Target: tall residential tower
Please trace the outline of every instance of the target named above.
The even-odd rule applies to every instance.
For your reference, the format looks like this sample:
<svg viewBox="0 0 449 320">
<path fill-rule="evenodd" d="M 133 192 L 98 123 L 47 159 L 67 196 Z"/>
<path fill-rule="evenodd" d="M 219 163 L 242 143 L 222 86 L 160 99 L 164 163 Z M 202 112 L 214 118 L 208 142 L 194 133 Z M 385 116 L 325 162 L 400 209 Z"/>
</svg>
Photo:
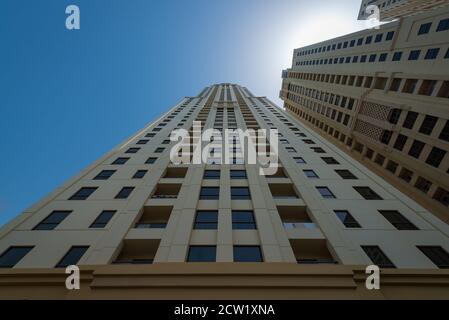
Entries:
<svg viewBox="0 0 449 320">
<path fill-rule="evenodd" d="M 341 150 L 263 97 L 256 97 L 244 87 L 232 84 L 219 84 L 206 88 L 196 97 L 185 98 L 157 120 L 144 128 L 1 229 L 0 236 L 0 282 L 0 298 L 115 298 L 194 299 L 229 298 L 236 299 L 281 298 L 288 299 L 311 298 L 449 298 L 449 272 L 440 269 L 449 268 L 449 227 L 426 210 Z M 200 164 L 172 165 L 169 154 L 176 142 L 169 140 L 172 130 L 183 128 L 192 133 L 194 120 L 203 122 L 203 129 L 278 129 L 280 170 L 272 176 L 261 175 L 258 165 L 245 162 L 245 137 L 241 134 L 232 137 L 236 156 L 229 165 L 215 156 Z M 365 286 L 365 266 L 373 264 L 383 268 L 381 290 L 369 291 Z M 81 266 L 81 291 L 70 291 L 65 288 L 65 266 Z M 270 151 L 277 149 L 272 143 Z"/>
<path fill-rule="evenodd" d="M 407 16 L 376 29 L 365 30 L 295 50 L 292 68 L 283 72 L 284 79 L 281 95 L 288 113 L 296 117 L 304 124 L 362 163 L 449 224 L 449 6 Z M 394 5 L 412 3 L 416 1 L 396 1 Z M 417 1 L 428 4 L 442 1 Z"/>
</svg>

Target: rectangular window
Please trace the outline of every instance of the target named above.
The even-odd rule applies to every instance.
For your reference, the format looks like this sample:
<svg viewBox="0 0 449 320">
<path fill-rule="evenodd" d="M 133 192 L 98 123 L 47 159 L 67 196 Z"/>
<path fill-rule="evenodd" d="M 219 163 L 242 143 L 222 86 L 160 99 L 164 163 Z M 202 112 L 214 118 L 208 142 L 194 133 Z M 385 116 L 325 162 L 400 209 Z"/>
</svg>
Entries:
<svg viewBox="0 0 449 320">
<path fill-rule="evenodd" d="M 436 147 L 433 147 L 433 148 L 426 161 L 426 163 L 434 167 L 438 168 L 446 154 L 446 151 L 443 150 Z"/>
<path fill-rule="evenodd" d="M 256 225 L 254 215 L 252 211 L 232 211 L 232 224 L 233 230 L 254 230 L 256 229 Z"/>
<path fill-rule="evenodd" d="M 386 41 L 389 41 L 393 39 L 395 32 L 393 31 L 389 32 L 388 32 L 386 36 Z"/>
<path fill-rule="evenodd" d="M 424 23 L 426 24 L 422 24 L 419 29 L 418 34 L 419 35 L 428 34 L 430 31 L 432 24 L 433 23 Z"/>
<path fill-rule="evenodd" d="M 348 170 L 335 170 L 336 173 L 342 178 L 346 180 L 357 180 L 358 178 Z"/>
<path fill-rule="evenodd" d="M 336 198 L 334 194 L 332 192 L 328 187 L 316 187 L 316 188 L 323 198 L 328 199 L 334 199 Z"/>
<path fill-rule="evenodd" d="M 187 259 L 187 262 L 215 262 L 216 260 L 216 246 L 190 246 Z"/>
<path fill-rule="evenodd" d="M 333 165 L 338 165 L 340 164 L 337 160 L 332 157 L 325 157 L 321 158 L 326 164 Z"/>
<path fill-rule="evenodd" d="M 63 220 L 67 218 L 67 216 L 73 211 L 54 211 L 48 216 L 33 229 L 34 230 L 54 230 Z"/>
<path fill-rule="evenodd" d="M 231 187 L 231 199 L 234 200 L 249 200 L 251 199 L 249 187 Z"/>
<path fill-rule="evenodd" d="M 436 117 L 430 116 L 426 116 L 419 131 L 421 133 L 427 135 L 431 135 L 436 124 L 437 124 L 438 118 Z"/>
<path fill-rule="evenodd" d="M 409 59 L 407 60 L 411 61 L 414 61 L 419 59 L 421 51 L 419 50 L 412 50 L 409 55 Z"/>
<path fill-rule="evenodd" d="M 115 199 L 127 199 L 132 192 L 135 188 L 133 187 L 123 187 L 120 191 L 116 196 Z"/>
<path fill-rule="evenodd" d="M 145 178 L 143 177 L 147 174 L 148 170 L 139 170 L 133 175 L 133 179 L 140 179 Z"/>
<path fill-rule="evenodd" d="M 386 53 L 382 53 L 384 54 L 380 54 L 379 58 L 379 62 L 385 62 L 387 60 L 388 56 L 388 54 Z"/>
<path fill-rule="evenodd" d="M 297 164 L 306 164 L 306 161 L 301 157 L 295 157 L 294 160 L 295 160 Z"/>
<path fill-rule="evenodd" d="M 0 268 L 12 268 L 24 258 L 33 248 L 32 246 L 12 246 L 7 249 L 0 257 Z"/>
<path fill-rule="evenodd" d="M 433 262 L 438 268 L 443 269 L 449 269 L 449 255 L 447 251 L 441 247 L 439 246 L 417 246 L 417 248 Z"/>
<path fill-rule="evenodd" d="M 418 228 L 403 216 L 400 212 L 393 210 L 379 210 L 379 213 L 386 219 L 398 230 L 418 230 Z"/>
<path fill-rule="evenodd" d="M 90 228 L 105 228 L 116 212 L 117 211 L 113 211 L 105 210 L 106 211 L 102 211 L 100 214 L 91 225 Z"/>
<path fill-rule="evenodd" d="M 217 230 L 218 226 L 218 211 L 197 211 L 194 225 L 194 229 L 201 230 Z"/>
<path fill-rule="evenodd" d="M 84 187 L 82 188 L 69 198 L 69 200 L 85 200 L 89 198 L 98 188 L 99 187 Z"/>
<path fill-rule="evenodd" d="M 156 162 L 157 158 L 155 158 L 151 157 L 150 159 L 149 157 L 145 163 L 148 164 L 154 164 Z"/>
<path fill-rule="evenodd" d="M 115 170 L 103 170 L 93 179 L 96 180 L 107 180 L 117 171 Z"/>
<path fill-rule="evenodd" d="M 153 152 L 156 153 L 163 153 L 165 149 L 166 148 L 158 148 Z"/>
<path fill-rule="evenodd" d="M 438 48 L 433 48 L 428 50 L 425 56 L 425 60 L 433 60 L 437 59 L 438 55 L 440 51 L 440 49 Z"/>
<path fill-rule="evenodd" d="M 238 180 L 247 179 L 247 175 L 246 170 L 231 170 L 230 173 L 230 178 L 233 180 Z"/>
<path fill-rule="evenodd" d="M 90 247 L 86 246 L 73 246 L 61 260 L 56 266 L 56 268 L 65 268 L 71 265 L 76 265 L 88 249 Z"/>
<path fill-rule="evenodd" d="M 426 145 L 422 142 L 417 140 L 416 139 L 410 149 L 408 154 L 413 157 L 419 159 L 420 156 L 425 146 Z"/>
<path fill-rule="evenodd" d="M 381 34 L 377 34 L 375 38 L 375 42 L 378 43 L 382 41 L 383 36 L 382 32 Z"/>
<path fill-rule="evenodd" d="M 407 116 L 404 122 L 403 127 L 408 129 L 412 130 L 415 124 L 418 117 L 418 113 L 409 111 L 411 112 L 408 112 Z"/>
<path fill-rule="evenodd" d="M 259 246 L 234 246 L 233 251 L 234 258 L 234 262 L 263 262 L 262 254 L 261 250 Z"/>
<path fill-rule="evenodd" d="M 336 210 L 334 211 L 339 220 L 343 223 L 345 227 L 350 228 L 361 228 L 360 224 L 356 221 L 354 217 L 346 210 Z"/>
<path fill-rule="evenodd" d="M 127 162 L 130 158 L 119 157 L 121 158 L 117 158 L 112 164 L 113 165 L 123 165 L 127 163 Z"/>
<path fill-rule="evenodd" d="M 448 120 L 445 125 L 445 126 L 442 131 L 439 137 L 439 139 L 449 142 L 449 120 Z"/>
<path fill-rule="evenodd" d="M 407 137 L 403 135 L 399 134 L 396 141 L 394 145 L 394 148 L 400 151 L 402 151 L 407 141 Z"/>
<path fill-rule="evenodd" d="M 402 54 L 404 53 L 400 52 L 395 52 L 393 56 L 393 59 L 391 60 L 396 61 L 400 61 L 402 58 Z"/>
<path fill-rule="evenodd" d="M 440 21 L 438 26 L 436 30 L 436 32 L 440 32 L 444 31 L 449 30 L 449 19 L 445 19 Z"/>
<path fill-rule="evenodd" d="M 303 171 L 306 176 L 306 177 L 314 179 L 318 179 L 319 177 L 314 170 L 303 170 Z"/>
<path fill-rule="evenodd" d="M 316 153 L 322 153 L 320 154 L 325 153 L 327 152 L 323 149 L 319 147 L 312 147 L 314 148 L 310 148 Z"/>
<path fill-rule="evenodd" d="M 374 264 L 380 267 L 381 268 L 395 268 L 395 266 L 391 261 L 380 248 L 381 247 L 375 246 L 362 246 L 363 251 L 364 251 Z"/>
<path fill-rule="evenodd" d="M 205 170 L 204 172 L 203 179 L 208 180 L 219 180 L 220 178 L 220 170 Z"/>
<path fill-rule="evenodd" d="M 218 200 L 219 198 L 219 192 L 220 188 L 218 187 L 202 187 L 200 193 L 200 200 Z"/>
<path fill-rule="evenodd" d="M 140 145 L 144 145 L 148 143 L 150 141 L 146 139 L 142 139 L 144 140 L 140 140 L 135 144 Z"/>
<path fill-rule="evenodd" d="M 140 149 L 141 148 L 129 148 L 125 153 L 129 154 L 133 154 L 137 153 Z"/>
<path fill-rule="evenodd" d="M 364 199 L 369 200 L 383 200 L 383 198 L 381 197 L 370 188 L 368 187 L 353 187 L 355 191 L 357 191 Z"/>
</svg>

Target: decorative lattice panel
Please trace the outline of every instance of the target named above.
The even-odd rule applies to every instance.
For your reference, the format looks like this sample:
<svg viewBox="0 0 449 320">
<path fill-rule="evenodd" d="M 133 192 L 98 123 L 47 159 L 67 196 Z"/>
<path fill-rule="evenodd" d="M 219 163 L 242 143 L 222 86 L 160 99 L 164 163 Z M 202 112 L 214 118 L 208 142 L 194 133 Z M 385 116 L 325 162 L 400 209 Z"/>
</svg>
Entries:
<svg viewBox="0 0 449 320">
<path fill-rule="evenodd" d="M 360 133 L 374 140 L 379 141 L 382 135 L 383 131 L 383 129 L 365 121 L 357 120 L 355 127 L 355 131 Z"/>
<path fill-rule="evenodd" d="M 377 119 L 382 121 L 387 120 L 391 109 L 391 107 L 375 103 L 369 102 L 363 102 L 360 112 L 360 114 L 368 116 L 372 118 Z"/>
</svg>

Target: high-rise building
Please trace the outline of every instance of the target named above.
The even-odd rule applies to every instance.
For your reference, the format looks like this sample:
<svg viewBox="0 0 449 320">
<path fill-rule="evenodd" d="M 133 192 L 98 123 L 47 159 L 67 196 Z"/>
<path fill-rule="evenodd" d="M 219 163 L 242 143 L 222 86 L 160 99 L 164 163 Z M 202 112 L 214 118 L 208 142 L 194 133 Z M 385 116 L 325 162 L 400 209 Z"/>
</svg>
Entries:
<svg viewBox="0 0 449 320">
<path fill-rule="evenodd" d="M 231 84 L 220 84 L 206 88 L 197 96 L 184 99 L 157 120 L 144 128 L 1 229 L 0 238 L 0 298 L 123 298 L 188 299 L 329 298 L 449 298 L 449 273 L 441 269 L 449 267 L 449 227 L 395 188 L 264 97 L 256 97 L 244 87 Z M 274 175 L 261 175 L 259 165 L 245 162 L 245 136 L 241 132 L 224 140 L 219 148 L 228 148 L 226 141 L 233 140 L 232 148 L 236 155 L 229 164 L 212 154 L 204 163 L 174 165 L 169 154 L 176 143 L 169 138 L 173 130 L 181 128 L 193 133 L 195 120 L 203 123 L 203 129 L 277 129 L 279 168 Z M 382 290 L 368 290 L 365 286 L 365 267 L 373 264 L 385 269 L 381 277 Z M 68 291 L 65 286 L 65 267 L 73 265 L 81 267 L 81 287 L 79 291 Z M 270 140 L 270 152 L 276 150 L 275 141 Z"/>
<path fill-rule="evenodd" d="M 382 21 L 386 21 L 395 19 L 415 14 L 431 9 L 433 9 L 445 6 L 449 4 L 449 0 L 378 0 L 362 0 L 362 3 L 359 15 L 359 20 L 364 20 L 370 17 L 372 13 L 372 10 L 369 10 L 370 6 L 376 6 L 378 9 L 380 14 L 380 18 Z"/>
<path fill-rule="evenodd" d="M 292 68 L 283 72 L 283 86 L 280 94 L 285 103 L 287 112 L 349 154 L 440 218 L 449 224 L 449 6 L 402 18 L 382 26 L 378 29 L 369 29 L 294 50 Z"/>
</svg>

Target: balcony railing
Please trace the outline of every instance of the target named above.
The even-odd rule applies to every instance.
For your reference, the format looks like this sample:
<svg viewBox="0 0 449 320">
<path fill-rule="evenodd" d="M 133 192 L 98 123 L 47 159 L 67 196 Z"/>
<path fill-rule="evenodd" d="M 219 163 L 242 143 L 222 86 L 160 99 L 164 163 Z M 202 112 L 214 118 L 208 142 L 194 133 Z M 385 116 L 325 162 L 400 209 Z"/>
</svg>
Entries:
<svg viewBox="0 0 449 320">
<path fill-rule="evenodd" d="M 285 229 L 314 229 L 318 228 L 316 224 L 312 222 L 296 222 L 294 223 L 283 223 Z"/>
</svg>

